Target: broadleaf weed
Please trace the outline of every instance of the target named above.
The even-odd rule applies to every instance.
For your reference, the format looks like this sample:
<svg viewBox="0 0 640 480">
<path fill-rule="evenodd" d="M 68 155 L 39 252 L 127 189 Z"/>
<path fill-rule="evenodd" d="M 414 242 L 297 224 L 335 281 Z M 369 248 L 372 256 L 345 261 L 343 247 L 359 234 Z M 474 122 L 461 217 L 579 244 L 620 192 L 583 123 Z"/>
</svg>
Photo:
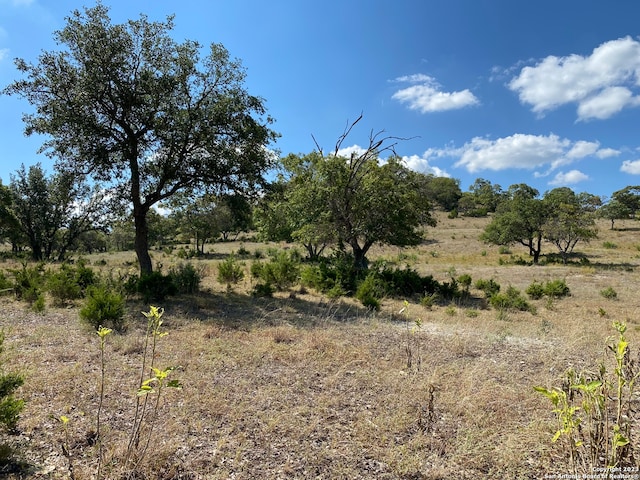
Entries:
<svg viewBox="0 0 640 480">
<path fill-rule="evenodd" d="M 626 325 L 615 321 L 613 326 L 618 336 L 607 345 L 607 349 L 613 356 L 613 368 L 608 368 L 605 362 L 601 363 L 596 372 L 586 370 L 576 373 L 572 368 L 566 372 L 562 387 L 548 388 L 537 386 L 533 389 L 551 400 L 558 427 L 552 439 L 552 444 L 564 437 L 564 449 L 569 458 L 570 466 L 575 474 L 587 474 L 601 468 L 606 469 L 608 475 L 613 471 L 636 466 L 635 460 L 638 456 L 638 445 L 633 435 L 633 427 L 637 420 L 635 403 L 639 392 L 636 388 L 636 382 L 640 376 L 640 369 L 638 363 L 630 358 L 629 343 L 625 337 Z"/>
</svg>

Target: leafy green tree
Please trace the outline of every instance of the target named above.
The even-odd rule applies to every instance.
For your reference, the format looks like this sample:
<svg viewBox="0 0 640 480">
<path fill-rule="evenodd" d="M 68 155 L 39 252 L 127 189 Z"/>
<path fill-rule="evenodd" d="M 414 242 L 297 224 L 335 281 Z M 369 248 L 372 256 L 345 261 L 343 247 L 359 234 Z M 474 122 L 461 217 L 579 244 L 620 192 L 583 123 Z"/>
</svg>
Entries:
<svg viewBox="0 0 640 480">
<path fill-rule="evenodd" d="M 336 241 L 335 228 L 330 218 L 328 190 L 322 176 L 324 159 L 320 153 L 314 152 L 307 155 L 289 155 L 281 160 L 288 180 L 282 177 L 273 183 L 270 190 L 256 210 L 257 225 L 262 238 L 273 241 L 298 241 L 306 248 L 308 259 L 316 260 L 328 245 Z"/>
<path fill-rule="evenodd" d="M 113 26 L 106 7 L 99 3 L 95 7 L 73 12 L 62 30 L 55 32 L 54 38 L 65 50 L 43 52 L 35 65 L 19 58 L 15 64 L 27 78 L 13 82 L 2 93 L 22 96 L 35 107 L 35 113 L 25 114 L 26 134 L 43 134 L 49 137 L 41 149 L 57 159 L 56 167 L 62 171 L 90 174 L 94 180 L 108 183 L 129 204 L 135 225 L 135 247 L 141 274 L 152 273 L 147 215 L 153 206 L 181 191 L 215 190 L 219 192 L 251 190 L 263 180 L 262 175 L 275 161 L 266 147 L 278 136 L 268 126 L 272 120 L 266 115 L 262 99 L 248 94 L 243 85 L 246 74 L 239 61 L 230 59 L 228 51 L 220 44 L 212 44 L 207 55 L 201 57 L 201 45 L 195 41 L 175 42 L 168 33 L 174 28 L 171 16 L 164 22 L 150 22 L 146 16 Z"/>
<path fill-rule="evenodd" d="M 632 213 L 629 207 L 622 202 L 616 199 L 617 198 L 612 198 L 606 203 L 598 209 L 598 217 L 606 219 L 611 222 L 611 230 L 614 230 L 614 225 L 616 220 L 621 219 L 628 219 Z"/>
<path fill-rule="evenodd" d="M 216 220 L 223 240 L 227 241 L 232 234 L 236 238 L 240 233 L 249 231 L 253 225 L 253 207 L 246 196 L 237 194 L 227 194 L 216 197 Z"/>
<path fill-rule="evenodd" d="M 385 151 L 394 153 L 395 137 L 380 137 L 381 132 L 370 135 L 368 147 L 344 156 L 340 154 L 342 144 L 356 124 L 363 118 L 361 116 L 348 126 L 338 140 L 332 154 L 324 156 L 322 149 L 317 148 L 322 160 L 318 162 L 317 182 L 320 197 L 325 198 L 328 211 L 327 220 L 331 225 L 341 247 L 349 245 L 352 251 L 356 271 L 368 268 L 367 252 L 376 243 L 404 246 L 416 245 L 423 239 L 423 227 L 437 224 L 431 213 L 432 205 L 420 189 L 424 184 L 424 175 L 413 171 L 403 165 L 400 158 L 394 155 L 381 164 L 380 155 Z"/>
<path fill-rule="evenodd" d="M 560 253 L 565 264 L 570 253 L 572 253 L 577 243 L 581 241 L 587 242 L 597 236 L 597 229 L 595 225 L 595 215 L 592 208 L 594 202 L 589 197 L 577 195 L 568 187 L 560 187 L 545 193 L 543 199 L 548 215 L 543 228 L 544 238 L 554 244 Z"/>
<path fill-rule="evenodd" d="M 486 227 L 481 236 L 482 240 L 488 243 L 499 245 L 510 245 L 517 242 L 527 247 L 534 263 L 538 264 L 542 246 L 543 230 L 547 217 L 546 206 L 539 197 L 539 191 L 525 184 L 516 184 L 509 187 L 502 200 L 497 207 L 493 219 Z"/>
<path fill-rule="evenodd" d="M 478 178 L 469 188 L 477 206 L 480 206 L 488 212 L 495 212 L 503 197 L 504 193 L 500 185 L 496 184 L 492 184 L 489 180 Z"/>
<path fill-rule="evenodd" d="M 20 228 L 20 224 L 14 213 L 14 197 L 11 188 L 2 184 L 0 180 L 0 241 L 9 241 L 12 246 L 12 252 L 17 253 L 26 243 L 26 239 Z"/>
<path fill-rule="evenodd" d="M 218 207 L 216 203 L 213 195 L 204 195 L 194 199 L 184 195 L 177 195 L 172 203 L 174 210 L 171 216 L 177 227 L 177 231 L 182 234 L 183 239 L 188 242 L 194 239 L 194 247 L 197 254 L 204 254 L 204 250 L 206 243 L 211 241 L 218 237 L 220 233 L 217 214 Z"/>
<path fill-rule="evenodd" d="M 423 193 L 436 204 L 446 211 L 450 211 L 458 207 L 458 202 L 462 195 L 460 187 L 460 180 L 446 177 L 442 177 L 431 175 L 427 175 L 422 179 L 424 180 Z"/>
<path fill-rule="evenodd" d="M 62 172 L 48 178 L 39 163 L 26 169 L 23 164 L 12 178 L 9 188 L 12 196 L 11 209 L 15 224 L 25 238 L 31 250 L 33 259 L 38 261 L 51 259 L 55 256 L 62 260 L 81 234 L 86 232 L 102 228 L 104 222 L 108 222 L 107 204 L 103 201 L 104 193 L 90 189 L 82 177 Z"/>
<path fill-rule="evenodd" d="M 616 191 L 612 194 L 612 199 L 620 203 L 626 207 L 629 211 L 631 216 L 635 217 L 637 213 L 640 208 L 640 186 L 628 186 L 620 190 Z"/>
</svg>

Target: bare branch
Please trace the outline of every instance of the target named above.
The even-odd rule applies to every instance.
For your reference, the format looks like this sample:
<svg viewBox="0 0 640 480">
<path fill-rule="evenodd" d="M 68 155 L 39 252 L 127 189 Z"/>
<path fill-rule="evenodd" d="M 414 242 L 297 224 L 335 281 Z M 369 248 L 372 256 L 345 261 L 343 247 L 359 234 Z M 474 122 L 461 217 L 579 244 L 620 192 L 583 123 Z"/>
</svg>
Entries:
<svg viewBox="0 0 640 480">
<path fill-rule="evenodd" d="M 358 118 L 349 125 L 348 123 L 345 129 L 338 139 L 335 148 L 334 152 L 334 156 L 338 156 L 338 152 L 340 149 L 343 142 L 348 136 L 354 127 L 363 117 L 363 113 L 361 112 Z"/>
<path fill-rule="evenodd" d="M 312 137 L 317 150 L 321 156 L 324 156 L 322 148 L 319 145 L 314 135 L 312 133 L 311 135 Z"/>
</svg>

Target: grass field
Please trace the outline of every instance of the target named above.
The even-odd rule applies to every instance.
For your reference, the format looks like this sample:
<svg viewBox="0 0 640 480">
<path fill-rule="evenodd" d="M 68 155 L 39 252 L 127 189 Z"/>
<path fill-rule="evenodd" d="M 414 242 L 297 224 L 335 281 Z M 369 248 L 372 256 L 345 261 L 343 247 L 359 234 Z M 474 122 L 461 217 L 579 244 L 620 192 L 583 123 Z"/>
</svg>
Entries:
<svg viewBox="0 0 640 480">
<path fill-rule="evenodd" d="M 353 299 L 332 300 L 297 287 L 269 298 L 251 298 L 250 258 L 245 261 L 246 279 L 230 292 L 216 281 L 216 262 L 241 247 L 252 252 L 270 247 L 249 242 L 210 245 L 208 258 L 191 260 L 206 270 L 201 293 L 167 301 L 163 321 L 167 336 L 158 339 L 156 365 L 180 367 L 172 373 L 182 384 L 182 390 L 165 390 L 158 407 L 149 447 L 133 478 L 182 479 L 541 479 L 548 474 L 570 474 L 568 457 L 560 442 L 550 443 L 557 426 L 549 400 L 533 390 L 533 385 L 560 385 L 567 369 L 595 368 L 605 356 L 613 321 L 624 322 L 634 358 L 640 345 L 639 294 L 640 239 L 636 221 L 618 222 L 616 232 L 602 222 L 598 239 L 575 248 L 590 260 L 588 264 L 529 266 L 515 265 L 511 256 L 527 256 L 524 247 L 513 245 L 510 252 L 478 242 L 487 219 L 441 217 L 438 227 L 428 230 L 426 243 L 414 249 L 379 248 L 370 253 L 446 281 L 452 275 L 469 274 L 474 281 L 488 278 L 523 291 L 534 281 L 565 280 L 572 293 L 567 298 L 531 300 L 537 311 L 500 313 L 486 306 L 481 292 L 472 287 L 470 301 L 424 307 L 414 298 L 405 306 L 402 299 L 384 299 L 380 312 L 369 312 Z M 79 321 L 77 306 L 66 308 L 47 307 L 43 314 L 33 313 L 23 303 L 1 296 L 0 323 L 6 334 L 5 368 L 26 375 L 18 395 L 26 400 L 17 435 L 8 438 L 26 465 L 20 473 L 6 473 L 8 478 L 95 478 L 99 447 L 92 441 L 100 395 L 101 361 L 99 336 Z M 120 478 L 136 401 L 146 320 L 141 313 L 150 307 L 132 299 L 127 306 L 128 331 L 106 337 L 104 397 L 101 413 L 103 478 Z M 88 256 L 89 263 L 114 272 L 136 269 L 132 252 Z M 179 260 L 165 253 L 153 252 L 154 262 L 166 268 Z M 608 288 L 617 292 L 617 299 L 605 298 L 600 292 Z M 543 254 L 552 252 L 552 245 L 544 245 Z M 407 364 L 409 350 L 413 359 L 411 369 Z M 58 419 L 68 417 L 66 428 Z"/>
</svg>

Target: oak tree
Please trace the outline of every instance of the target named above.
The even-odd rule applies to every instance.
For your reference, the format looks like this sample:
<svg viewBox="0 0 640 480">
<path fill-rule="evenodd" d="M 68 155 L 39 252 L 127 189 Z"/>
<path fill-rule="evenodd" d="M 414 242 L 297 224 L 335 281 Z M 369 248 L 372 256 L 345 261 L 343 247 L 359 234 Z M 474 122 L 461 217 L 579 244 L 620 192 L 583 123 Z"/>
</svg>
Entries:
<svg viewBox="0 0 640 480">
<path fill-rule="evenodd" d="M 17 58 L 16 65 L 25 78 L 14 82 L 4 89 L 4 93 L 24 97 L 36 110 L 24 115 L 26 134 L 43 134 L 48 137 L 41 150 L 56 158 L 56 168 L 62 171 L 91 175 L 94 180 L 108 184 L 124 198 L 130 207 L 135 227 L 135 249 L 142 274 L 151 273 L 152 265 L 149 249 L 147 214 L 154 205 L 183 190 L 249 191 L 262 181 L 263 175 L 272 164 L 274 158 L 266 147 L 278 136 L 269 126 L 273 120 L 266 114 L 263 99 L 249 94 L 244 86 L 245 72 L 240 61 L 230 58 L 228 51 L 220 44 L 212 44 L 204 56 L 200 43 L 188 40 L 178 44 L 170 35 L 174 25 L 172 16 L 161 22 L 152 22 L 145 16 L 120 24 L 112 24 L 107 8 L 99 3 L 95 7 L 73 12 L 66 20 L 66 26 L 53 36 L 63 50 L 42 52 L 35 64 Z"/>
</svg>

